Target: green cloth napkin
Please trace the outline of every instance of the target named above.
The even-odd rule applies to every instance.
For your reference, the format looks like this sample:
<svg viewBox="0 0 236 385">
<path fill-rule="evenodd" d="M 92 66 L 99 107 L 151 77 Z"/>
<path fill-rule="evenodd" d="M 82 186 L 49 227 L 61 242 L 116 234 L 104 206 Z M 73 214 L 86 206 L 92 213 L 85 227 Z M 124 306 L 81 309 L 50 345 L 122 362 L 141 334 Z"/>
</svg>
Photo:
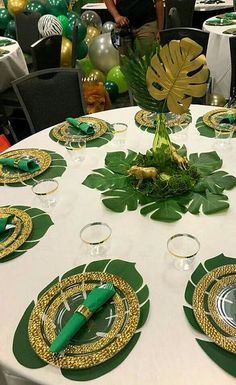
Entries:
<svg viewBox="0 0 236 385">
<path fill-rule="evenodd" d="M 225 18 L 229 18 L 236 19 L 236 12 L 228 12 L 230 13 L 226 13 L 224 14 Z"/>
<path fill-rule="evenodd" d="M 2 218 L 0 218 L 0 233 L 2 233 L 6 231 L 6 226 L 10 224 L 12 224 L 12 223 L 14 216 L 15 215 L 9 215 L 9 216 Z"/>
<path fill-rule="evenodd" d="M 236 125 L 236 113 L 230 113 L 232 114 L 228 114 L 224 116 L 224 117 L 220 119 L 219 124 L 226 124 L 224 123 L 229 124 Z"/>
<path fill-rule="evenodd" d="M 0 39 L 0 47 L 3 46 L 5 46 L 15 44 L 15 42 L 8 39 Z"/>
<path fill-rule="evenodd" d="M 6 165 L 12 167 L 17 168 L 23 171 L 30 172 L 32 173 L 39 170 L 40 168 L 40 166 L 35 160 L 31 159 L 27 159 L 9 158 L 0 158 L 0 164 Z"/>
<path fill-rule="evenodd" d="M 231 21 L 227 18 L 213 18 L 215 19 L 211 19 L 207 21 L 206 22 L 207 25 L 215 24 L 216 25 L 224 25 L 229 23 Z"/>
<path fill-rule="evenodd" d="M 88 135 L 91 135 L 95 133 L 95 129 L 94 129 L 93 125 L 86 123 L 82 122 L 82 123 L 77 120 L 78 119 L 70 118 L 70 117 L 65 120 L 72 126 L 72 127 L 80 130 L 84 133 Z"/>
<path fill-rule="evenodd" d="M 54 353 L 60 352 L 68 344 L 71 339 L 88 320 L 83 314 L 76 310 L 72 316 L 62 329 L 56 338 L 53 342 L 50 347 L 50 351 Z M 86 299 L 82 305 L 89 309 L 90 312 L 93 313 L 106 303 L 115 293 L 114 286 L 110 283 L 100 286 L 95 288 L 91 291 Z"/>
</svg>

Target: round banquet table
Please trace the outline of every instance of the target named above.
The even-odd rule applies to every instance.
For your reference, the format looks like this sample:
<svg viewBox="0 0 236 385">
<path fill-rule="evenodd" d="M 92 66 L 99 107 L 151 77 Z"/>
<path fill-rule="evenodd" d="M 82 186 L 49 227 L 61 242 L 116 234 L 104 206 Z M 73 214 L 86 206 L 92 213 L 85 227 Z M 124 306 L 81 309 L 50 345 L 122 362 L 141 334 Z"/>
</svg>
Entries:
<svg viewBox="0 0 236 385">
<path fill-rule="evenodd" d="M 19 45 L 15 40 L 8 38 L 4 37 L 0 37 L 0 41 L 4 39 L 12 40 L 15 44 L 0 47 L 1 50 L 6 50 L 10 52 L 0 56 L 0 92 L 5 91 L 10 86 L 12 81 L 18 78 L 28 74 L 28 70 L 24 56 L 22 51 Z"/>
<path fill-rule="evenodd" d="M 176 270 L 167 263 L 166 246 L 168 238 L 173 234 L 187 232 L 194 235 L 199 239 L 201 246 L 197 258 L 197 263 L 222 253 L 228 256 L 235 257 L 236 188 L 227 192 L 230 204 L 229 210 L 213 215 L 193 215 L 189 213 L 184 214 L 181 220 L 173 223 L 158 222 L 141 215 L 138 210 L 115 213 L 109 210 L 102 204 L 100 192 L 86 187 L 82 183 L 91 170 L 104 167 L 104 159 L 107 152 L 121 150 L 112 141 L 99 148 L 87 148 L 84 162 L 76 166 L 70 162 L 65 148 L 49 138 L 48 134 L 50 129 L 46 129 L 14 145 L 12 149 L 38 148 L 56 151 L 68 161 L 68 166 L 64 174 L 59 178 L 59 199 L 56 206 L 49 211 L 54 224 L 36 246 L 21 256 L 11 261 L 1 264 L 0 275 L 1 308 L 0 347 L 0 364 L 8 385 L 26 385 L 30 384 L 51 385 L 72 385 L 74 382 L 63 377 L 59 372 L 58 368 L 48 365 L 40 369 L 28 369 L 18 363 L 12 352 L 12 343 L 15 330 L 26 308 L 42 289 L 57 276 L 78 265 L 91 262 L 96 259 L 84 253 L 79 237 L 80 229 L 89 222 L 104 221 L 112 227 L 112 240 L 107 258 L 116 258 L 134 262 L 150 291 L 150 312 L 137 344 L 125 360 L 117 367 L 105 375 L 89 382 L 98 385 L 111 384 L 141 385 L 145 384 L 180 385 L 187 384 L 196 385 L 235 384 L 235 379 L 215 364 L 201 349 L 195 340 L 197 334 L 188 323 L 183 312 L 184 292 L 192 271 L 183 272 Z M 125 148 L 144 153 L 152 145 L 153 135 L 143 131 L 135 125 L 134 116 L 139 107 L 131 107 L 98 113 L 93 115 L 110 123 L 123 122 L 128 123 L 128 133 Z M 183 134 L 171 134 L 173 143 L 186 144 L 189 153 L 200 153 L 212 151 L 214 140 L 201 136 L 195 127 L 195 120 L 213 107 L 193 105 L 191 109 L 193 121 Z M 0 205 L 23 205 L 38 207 L 30 187 L 6 187 L 1 187 Z M 223 160 L 223 169 L 232 175 L 236 174 L 236 139 L 232 139 L 233 150 L 220 153 Z"/>
<path fill-rule="evenodd" d="M 226 98 L 230 97 L 231 71 L 231 59 L 230 52 L 229 37 L 234 35 L 227 34 L 223 34 L 223 30 L 224 31 L 231 28 L 236 29 L 236 23 L 226 26 L 211 26 L 206 24 L 207 19 L 203 25 L 203 30 L 210 33 L 208 45 L 207 53 L 206 57 L 211 76 L 213 80 L 213 92 L 222 94 Z"/>
</svg>

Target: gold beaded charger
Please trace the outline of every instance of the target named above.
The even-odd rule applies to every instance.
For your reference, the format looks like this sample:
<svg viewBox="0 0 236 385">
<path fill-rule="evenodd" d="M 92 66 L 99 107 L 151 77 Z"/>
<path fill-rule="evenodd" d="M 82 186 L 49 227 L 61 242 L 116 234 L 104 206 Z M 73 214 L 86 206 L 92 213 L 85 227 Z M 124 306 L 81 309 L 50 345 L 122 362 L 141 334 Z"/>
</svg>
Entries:
<svg viewBox="0 0 236 385">
<path fill-rule="evenodd" d="M 65 122 L 59 124 L 53 128 L 50 132 L 53 138 L 61 142 L 66 142 L 74 138 L 75 136 L 83 138 L 86 141 L 90 141 L 97 138 L 101 136 L 107 131 L 109 127 L 108 123 L 101 119 L 90 117 L 81 117 L 76 119 L 81 123 L 85 123 L 93 125 L 94 129 L 95 129 L 95 133 L 91 135 L 84 134 L 78 129 L 71 127 L 69 123 L 65 121 Z"/>
<path fill-rule="evenodd" d="M 195 317 L 199 325 L 207 336 L 215 343 L 224 349 L 232 353 L 236 353 L 236 313 L 234 309 L 236 308 L 236 264 L 230 264 L 215 268 L 201 278 L 194 291 L 193 298 L 193 309 Z"/>
<path fill-rule="evenodd" d="M 39 300 L 33 310 L 30 317 L 28 329 L 28 336 L 32 347 L 38 356 L 46 362 L 61 368 L 74 369 L 80 369 L 94 366 L 106 361 L 115 355 L 125 347 L 135 333 L 139 320 L 140 314 L 139 301 L 134 291 L 128 283 L 118 276 L 110 273 L 102 272 L 86 272 L 68 277 L 53 285 Z M 100 310 L 96 312 L 71 341 L 62 354 L 51 353 L 49 349 L 51 344 L 62 328 L 67 321 L 93 288 L 105 283 L 112 283 L 116 290 L 116 294 Z"/>
<path fill-rule="evenodd" d="M 32 173 L 21 170 L 11 167 L 0 164 L 0 183 L 16 183 L 28 180 L 37 176 L 41 174 L 49 168 L 51 164 L 51 157 L 49 153 L 43 150 L 35 149 L 22 149 L 10 151 L 0 154 L 0 158 L 5 158 L 28 159 L 32 159 L 36 161 L 40 165 L 40 169 Z"/>
<path fill-rule="evenodd" d="M 0 207 L 0 218 L 6 217 L 10 215 L 15 215 L 12 223 L 16 227 L 10 230 L 9 230 L 0 236 L 0 259 L 5 257 L 10 254 L 16 250 L 26 241 L 30 234 L 32 230 L 32 219 L 25 211 L 11 207 Z"/>
<path fill-rule="evenodd" d="M 221 119 L 223 119 L 226 115 L 236 113 L 236 109 L 232 108 L 220 108 L 209 111 L 204 115 L 203 116 L 203 122 L 209 127 L 214 128 L 212 129 L 217 129 L 218 126 L 219 128 L 219 123 Z M 236 131 L 236 125 L 234 130 Z"/>
<path fill-rule="evenodd" d="M 152 119 L 150 118 L 151 114 L 150 112 L 142 109 L 136 113 L 135 117 L 135 121 L 138 126 L 142 126 L 148 128 L 153 128 L 155 131 L 155 125 Z M 188 125 L 190 121 L 187 113 L 185 113 L 181 115 L 174 118 L 169 118 L 167 117 L 166 125 L 169 129 L 177 125 L 179 125 L 184 128 Z"/>
</svg>

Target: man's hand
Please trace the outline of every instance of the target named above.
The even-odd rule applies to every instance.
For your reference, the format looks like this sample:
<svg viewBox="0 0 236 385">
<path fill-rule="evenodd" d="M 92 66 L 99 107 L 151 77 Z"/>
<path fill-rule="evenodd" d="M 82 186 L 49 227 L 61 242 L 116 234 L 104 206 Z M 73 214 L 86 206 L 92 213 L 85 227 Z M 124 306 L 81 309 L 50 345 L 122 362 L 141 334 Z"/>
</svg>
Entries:
<svg viewBox="0 0 236 385">
<path fill-rule="evenodd" d="M 122 27 L 129 24 L 129 21 L 127 17 L 119 15 L 120 16 L 115 17 L 115 21 L 118 27 Z"/>
</svg>

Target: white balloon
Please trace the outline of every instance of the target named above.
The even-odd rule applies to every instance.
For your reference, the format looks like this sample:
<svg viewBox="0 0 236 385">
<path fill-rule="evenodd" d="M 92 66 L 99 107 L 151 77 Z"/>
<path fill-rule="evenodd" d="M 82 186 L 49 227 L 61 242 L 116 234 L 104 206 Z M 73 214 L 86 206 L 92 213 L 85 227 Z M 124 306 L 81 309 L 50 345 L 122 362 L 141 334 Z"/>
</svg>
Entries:
<svg viewBox="0 0 236 385">
<path fill-rule="evenodd" d="M 38 22 L 38 28 L 39 32 L 42 36 L 43 37 L 54 35 L 62 35 L 62 33 L 63 29 L 61 24 L 57 18 L 57 17 L 50 14 L 48 14 L 41 17 L 40 18 Z"/>
<path fill-rule="evenodd" d="M 119 53 L 114 47 L 111 40 L 111 35 L 110 33 L 106 33 L 98 36 L 93 39 L 89 47 L 89 57 L 91 61 L 94 66 L 94 68 L 101 70 L 103 72 L 107 72 L 113 67 L 117 65 L 119 65 Z"/>
<path fill-rule="evenodd" d="M 110 32 L 114 29 L 116 25 L 115 23 L 111 21 L 108 21 L 104 23 L 102 27 L 102 32 L 105 33 Z"/>
</svg>

